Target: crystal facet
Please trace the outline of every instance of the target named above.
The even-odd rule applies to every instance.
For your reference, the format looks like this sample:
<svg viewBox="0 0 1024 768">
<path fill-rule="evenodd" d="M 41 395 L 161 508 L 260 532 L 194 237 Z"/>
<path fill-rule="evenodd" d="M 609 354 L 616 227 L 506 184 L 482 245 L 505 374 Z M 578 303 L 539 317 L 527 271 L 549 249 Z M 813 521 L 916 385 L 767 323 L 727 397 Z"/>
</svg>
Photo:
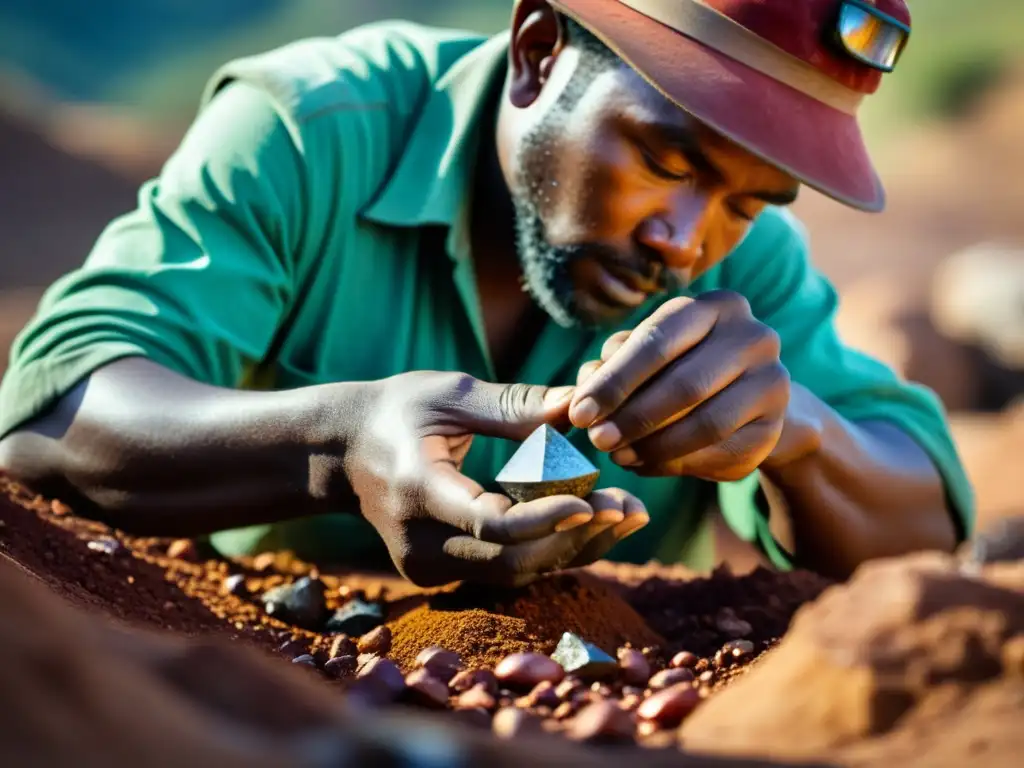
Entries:
<svg viewBox="0 0 1024 768">
<path fill-rule="evenodd" d="M 594 489 L 600 471 L 564 436 L 549 425 L 541 425 L 522 444 L 495 479 L 510 496 L 520 502 L 524 502 L 553 495 L 566 494 L 584 498 Z"/>
<path fill-rule="evenodd" d="M 587 681 L 601 680 L 615 674 L 618 669 L 618 664 L 615 659 L 598 647 L 585 641 L 580 637 L 570 632 L 565 632 L 551 657 L 561 665 L 567 674 L 573 675 Z"/>
</svg>

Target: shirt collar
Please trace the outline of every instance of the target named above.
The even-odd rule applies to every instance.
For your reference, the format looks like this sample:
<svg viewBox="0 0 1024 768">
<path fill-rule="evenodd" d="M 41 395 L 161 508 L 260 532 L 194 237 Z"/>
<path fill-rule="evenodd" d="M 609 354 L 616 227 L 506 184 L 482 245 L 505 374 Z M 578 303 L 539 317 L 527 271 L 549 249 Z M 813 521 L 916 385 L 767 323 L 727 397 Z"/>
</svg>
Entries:
<svg viewBox="0 0 1024 768">
<path fill-rule="evenodd" d="M 461 222 L 469 192 L 485 104 L 495 79 L 505 72 L 510 35 L 506 30 L 486 40 L 461 58 L 436 82 L 395 169 L 378 194 L 360 213 L 364 219 L 386 225 L 405 227 L 441 225 L 456 229 Z M 457 236 L 453 230 L 448 244 Z"/>
</svg>

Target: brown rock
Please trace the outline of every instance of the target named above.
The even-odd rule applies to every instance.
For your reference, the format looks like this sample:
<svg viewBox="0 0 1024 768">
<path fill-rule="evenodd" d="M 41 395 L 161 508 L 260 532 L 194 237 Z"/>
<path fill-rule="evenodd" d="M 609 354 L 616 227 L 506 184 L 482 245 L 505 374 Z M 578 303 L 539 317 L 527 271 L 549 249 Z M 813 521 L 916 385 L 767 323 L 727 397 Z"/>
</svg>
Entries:
<svg viewBox="0 0 1024 768">
<path fill-rule="evenodd" d="M 670 667 L 675 668 L 685 668 L 692 669 L 696 667 L 700 659 L 696 654 L 688 651 L 681 651 L 674 655 L 670 662 Z"/>
<path fill-rule="evenodd" d="M 661 671 L 652 676 L 648 682 L 648 687 L 654 690 L 661 690 L 675 685 L 681 683 L 694 681 L 694 675 L 691 670 L 684 668 L 669 668 Z"/>
<path fill-rule="evenodd" d="M 498 680 L 514 688 L 529 689 L 544 681 L 558 684 L 565 677 L 565 671 L 560 665 L 549 657 L 539 653 L 516 653 L 504 658 L 497 666 L 494 671 Z"/>
<path fill-rule="evenodd" d="M 516 700 L 516 706 L 527 708 L 545 707 L 553 709 L 561 704 L 561 700 L 555 692 L 555 686 L 549 681 L 542 681 L 535 686 L 527 695 Z"/>
<path fill-rule="evenodd" d="M 350 676 L 355 673 L 357 666 L 357 662 L 356 657 L 349 655 L 343 655 L 334 657 L 329 659 L 324 666 L 324 671 L 331 677 L 336 679 Z"/>
<path fill-rule="evenodd" d="M 925 764 L 927 755 L 949 766 L 999 762 L 988 747 L 983 734 L 1005 745 L 1011 737 L 1024 747 L 1019 728 L 1008 726 L 1013 710 L 1019 724 L 1024 705 L 1020 676 L 1005 667 L 1006 655 L 1013 656 L 1014 641 L 1024 634 L 1024 574 L 1001 576 L 1016 584 L 997 583 L 994 576 L 964 577 L 954 559 L 937 553 L 904 558 L 874 561 L 861 566 L 847 585 L 833 587 L 797 614 L 789 632 L 765 660 L 701 705 L 682 725 L 682 740 L 690 750 L 776 757 L 786 759 L 850 755 L 851 762 L 896 765 Z M 1003 723 L 1001 736 L 992 723 Z"/>
<path fill-rule="evenodd" d="M 622 680 L 628 684 L 642 686 L 646 684 L 651 675 L 650 664 L 640 651 L 630 648 L 621 648 L 618 653 L 618 657 Z"/>
<path fill-rule="evenodd" d="M 642 719 L 656 722 L 660 727 L 665 728 L 675 727 L 687 717 L 701 702 L 700 693 L 689 683 L 680 683 L 654 694 L 642 702 L 637 709 L 637 715 Z"/>
<path fill-rule="evenodd" d="M 454 704 L 456 709 L 482 709 L 488 711 L 494 710 L 497 706 L 497 702 L 493 695 L 484 684 L 480 684 L 465 691 L 458 696 Z"/>
<path fill-rule="evenodd" d="M 189 539 L 180 539 L 172 542 L 167 549 L 167 556 L 173 559 L 182 560 L 188 562 L 195 562 L 199 559 L 198 550 L 194 542 Z"/>
<path fill-rule="evenodd" d="M 357 644 L 351 639 L 344 635 L 338 635 L 332 641 L 329 651 L 329 658 L 334 658 L 342 656 L 356 656 L 360 653 Z"/>
<path fill-rule="evenodd" d="M 602 701 L 585 706 L 569 723 L 567 734 L 571 739 L 578 741 L 624 741 L 632 738 L 635 726 L 631 713 L 623 710 L 616 703 L 609 701 Z"/>
<path fill-rule="evenodd" d="M 540 733 L 542 719 L 524 710 L 512 707 L 507 707 L 497 712 L 492 721 L 492 730 L 496 737 L 503 739 L 511 739 L 525 733 Z"/>
<path fill-rule="evenodd" d="M 391 630 L 385 625 L 381 625 L 360 637 L 357 646 L 359 653 L 368 653 L 380 656 L 385 656 L 391 648 Z"/>
<path fill-rule="evenodd" d="M 449 682 L 449 687 L 453 692 L 460 693 L 467 691 L 474 687 L 481 686 L 492 696 L 497 696 L 499 689 L 497 678 L 491 670 L 479 669 L 477 670 L 463 670 L 456 674 Z"/>
<path fill-rule="evenodd" d="M 556 686 L 555 691 L 556 695 L 563 701 L 572 699 L 574 695 L 583 690 L 585 687 L 584 683 L 578 678 L 571 676 L 567 676 Z"/>
<path fill-rule="evenodd" d="M 428 670 L 433 676 L 447 684 L 463 668 L 463 664 L 457 653 L 435 646 L 424 649 L 418 654 L 414 663 L 414 667 L 422 667 Z"/>
<path fill-rule="evenodd" d="M 372 661 L 357 670 L 357 679 L 348 690 L 348 695 L 376 704 L 383 704 L 397 700 L 405 690 L 405 679 L 397 666 L 390 660 L 378 657 L 374 657 Z"/>
<path fill-rule="evenodd" d="M 420 668 L 410 673 L 405 679 L 406 688 L 405 693 L 407 700 L 415 704 L 433 709 L 442 709 L 446 707 L 448 700 L 448 689 L 446 684 L 440 680 L 432 676 L 426 668 Z"/>
</svg>

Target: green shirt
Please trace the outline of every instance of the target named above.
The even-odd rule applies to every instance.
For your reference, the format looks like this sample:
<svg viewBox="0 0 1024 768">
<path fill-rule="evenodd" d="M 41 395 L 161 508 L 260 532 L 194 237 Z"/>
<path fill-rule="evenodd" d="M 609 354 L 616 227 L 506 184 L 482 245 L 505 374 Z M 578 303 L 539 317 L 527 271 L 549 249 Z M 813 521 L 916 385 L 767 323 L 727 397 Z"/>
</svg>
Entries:
<svg viewBox="0 0 1024 768">
<path fill-rule="evenodd" d="M 467 217 L 474 154 L 480 132 L 493 125 L 482 112 L 486 91 L 504 76 L 508 33 L 491 38 L 402 22 L 359 27 L 338 37 L 302 41 L 224 66 L 210 81 L 194 123 L 159 175 L 141 187 L 137 208 L 108 225 L 82 267 L 56 281 L 13 346 L 10 366 L 0 389 L 0 436 L 40 413 L 93 370 L 118 358 L 142 355 L 204 383 L 235 388 L 292 388 L 340 380 L 372 380 L 415 369 L 458 370 L 493 381 L 470 257 Z M 942 474 L 962 534 L 973 526 L 973 498 L 937 399 L 931 392 L 899 380 L 890 369 L 841 343 L 834 326 L 837 292 L 810 263 L 806 235 L 791 214 L 769 207 L 732 254 L 689 288 L 689 294 L 727 288 L 746 295 L 756 316 L 779 331 L 789 374 L 850 420 L 887 420 L 909 433 L 931 455 Z M 717 500 L 728 523 L 742 539 L 758 543 L 781 568 L 789 562 L 769 533 L 756 472 L 739 482 L 714 485 L 689 478 L 638 478 L 593 449 L 581 430 L 574 441 L 601 469 L 600 486 L 621 486 L 643 499 L 652 522 L 613 550 L 612 559 L 679 561 L 707 565 L 707 546 L 692 546 L 704 512 Z M 306 557 L 365 562 L 387 557 L 372 528 L 355 514 L 338 514 L 215 534 L 213 542 L 228 554 L 285 546 Z M 565 329 L 549 321 L 516 376 L 517 381 L 552 385 L 571 384 L 581 363 L 596 358 L 606 335 Z M 487 487 L 517 446 L 507 441 L 482 437 L 473 443 L 464 471 Z M 619 327 L 632 327 L 665 299 L 661 296 L 641 307 Z"/>
</svg>

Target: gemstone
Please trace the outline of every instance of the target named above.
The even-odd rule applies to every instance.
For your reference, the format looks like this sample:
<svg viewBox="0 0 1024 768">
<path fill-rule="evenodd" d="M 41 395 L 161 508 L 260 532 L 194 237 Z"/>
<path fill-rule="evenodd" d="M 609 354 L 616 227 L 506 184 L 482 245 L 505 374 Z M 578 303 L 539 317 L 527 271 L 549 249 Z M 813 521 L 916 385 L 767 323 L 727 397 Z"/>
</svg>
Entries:
<svg viewBox="0 0 1024 768">
<path fill-rule="evenodd" d="M 497 483 L 515 500 L 523 502 L 554 495 L 566 494 L 584 498 L 592 491 L 598 479 L 599 471 L 567 438 L 549 425 L 542 425 L 535 430 L 520 446 L 503 468 L 496 478 Z"/>
</svg>

